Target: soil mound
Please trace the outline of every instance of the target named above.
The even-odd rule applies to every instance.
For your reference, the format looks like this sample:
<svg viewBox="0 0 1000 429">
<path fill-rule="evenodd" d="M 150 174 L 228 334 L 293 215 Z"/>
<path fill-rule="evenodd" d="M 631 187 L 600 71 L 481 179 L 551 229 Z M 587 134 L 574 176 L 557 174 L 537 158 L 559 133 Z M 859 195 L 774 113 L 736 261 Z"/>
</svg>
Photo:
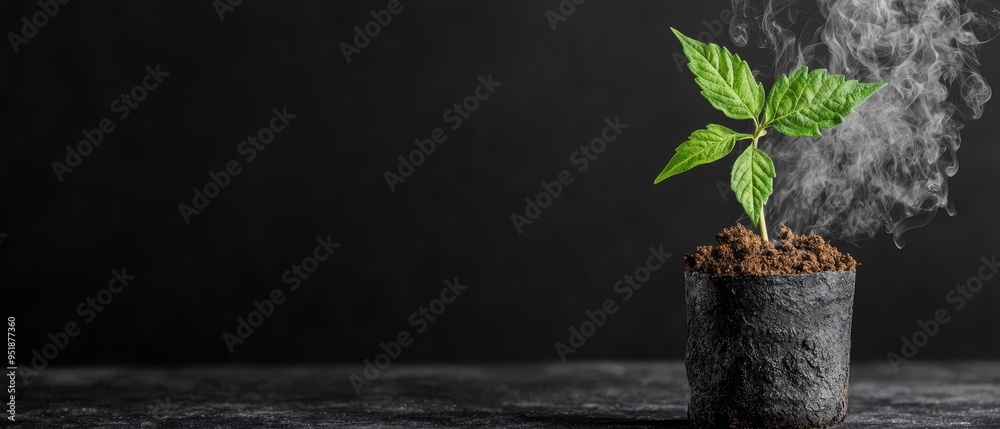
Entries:
<svg viewBox="0 0 1000 429">
<path fill-rule="evenodd" d="M 699 246 L 694 254 L 685 255 L 685 269 L 714 275 L 725 276 L 747 275 L 751 276 L 793 274 L 804 274 L 831 271 L 847 271 L 856 269 L 859 264 L 848 254 L 842 253 L 818 235 L 794 235 L 789 228 L 782 225 L 778 241 L 765 243 L 759 235 L 738 224 L 716 235 L 717 246 Z"/>
</svg>

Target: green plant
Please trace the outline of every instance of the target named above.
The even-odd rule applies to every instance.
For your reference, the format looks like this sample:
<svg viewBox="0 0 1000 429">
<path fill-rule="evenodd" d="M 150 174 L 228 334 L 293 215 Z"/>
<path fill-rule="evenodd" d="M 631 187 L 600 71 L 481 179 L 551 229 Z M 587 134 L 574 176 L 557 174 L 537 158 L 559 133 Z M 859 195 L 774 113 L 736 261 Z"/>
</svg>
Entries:
<svg viewBox="0 0 1000 429">
<path fill-rule="evenodd" d="M 820 137 L 820 130 L 830 128 L 840 123 L 857 106 L 885 85 L 885 83 L 860 83 L 854 80 L 845 80 L 843 75 L 827 73 L 825 69 L 808 70 L 804 65 L 788 75 L 783 75 L 776 80 L 766 97 L 763 85 L 756 81 L 748 64 L 737 55 L 715 44 L 705 44 L 690 38 L 671 28 L 681 43 L 685 54 L 689 61 L 688 66 L 709 103 L 730 118 L 753 121 L 753 132 L 749 134 L 736 132 L 724 126 L 712 124 L 691 134 L 689 138 L 677 148 L 674 155 L 655 180 L 654 184 L 699 165 L 717 161 L 731 152 L 739 141 L 751 140 L 750 144 L 736 160 L 731 173 L 731 187 L 736 197 L 755 226 L 759 226 L 763 240 L 768 241 L 763 209 L 772 191 L 773 180 L 776 176 L 773 162 L 767 154 L 758 148 L 758 141 L 771 128 L 791 137 Z"/>
</svg>

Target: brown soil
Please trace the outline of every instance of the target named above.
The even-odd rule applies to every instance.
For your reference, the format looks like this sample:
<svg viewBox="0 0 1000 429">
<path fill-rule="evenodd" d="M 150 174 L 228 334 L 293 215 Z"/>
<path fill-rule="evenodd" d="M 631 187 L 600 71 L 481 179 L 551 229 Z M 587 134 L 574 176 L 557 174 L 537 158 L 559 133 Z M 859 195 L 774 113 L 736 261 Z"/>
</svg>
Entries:
<svg viewBox="0 0 1000 429">
<path fill-rule="evenodd" d="M 782 225 L 778 240 L 765 244 L 759 235 L 738 224 L 733 227 L 725 229 L 716 236 L 718 244 L 714 246 L 699 246 L 694 254 L 684 255 L 686 270 L 722 276 L 745 275 L 753 276 L 783 274 L 803 274 L 830 271 L 843 271 L 854 270 L 859 264 L 848 254 L 842 253 L 818 235 L 794 235 L 789 228 Z"/>
</svg>

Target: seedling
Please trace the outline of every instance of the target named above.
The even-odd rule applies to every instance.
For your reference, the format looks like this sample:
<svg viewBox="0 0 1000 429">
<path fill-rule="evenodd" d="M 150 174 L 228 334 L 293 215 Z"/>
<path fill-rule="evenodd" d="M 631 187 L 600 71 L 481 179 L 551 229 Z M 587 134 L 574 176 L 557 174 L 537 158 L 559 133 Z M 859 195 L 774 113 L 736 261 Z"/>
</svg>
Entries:
<svg viewBox="0 0 1000 429">
<path fill-rule="evenodd" d="M 731 173 L 731 189 L 754 225 L 759 227 L 763 241 L 768 242 L 767 231 L 763 208 L 772 192 L 773 180 L 776 176 L 773 162 L 767 154 L 758 148 L 758 141 L 771 128 L 790 137 L 820 137 L 820 130 L 836 126 L 860 104 L 882 87 L 885 83 L 860 83 L 838 74 L 830 74 L 824 69 L 809 70 L 804 66 L 778 78 L 766 96 L 763 85 L 756 81 L 748 64 L 737 55 L 715 44 L 705 44 L 690 38 L 671 28 L 683 47 L 688 63 L 702 94 L 710 104 L 730 118 L 753 121 L 753 132 L 749 134 L 736 132 L 724 126 L 713 124 L 692 133 L 687 141 L 678 146 L 673 157 L 655 179 L 654 184 L 699 165 L 706 164 L 719 160 L 731 152 L 739 141 L 751 140 L 750 144 L 736 160 Z"/>
</svg>

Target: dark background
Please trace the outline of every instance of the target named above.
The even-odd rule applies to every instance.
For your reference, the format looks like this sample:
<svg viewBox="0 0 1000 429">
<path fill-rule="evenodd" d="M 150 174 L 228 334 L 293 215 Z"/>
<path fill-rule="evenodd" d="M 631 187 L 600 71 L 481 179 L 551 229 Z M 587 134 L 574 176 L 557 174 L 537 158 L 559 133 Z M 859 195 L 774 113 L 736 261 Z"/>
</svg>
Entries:
<svg viewBox="0 0 1000 429">
<path fill-rule="evenodd" d="M 221 22 L 210 2 L 70 2 L 17 54 L 3 47 L 3 154 L 0 158 L 0 216 L 3 316 L 17 316 L 21 364 L 69 321 L 82 322 L 75 306 L 108 284 L 110 270 L 124 266 L 136 279 L 52 361 L 52 365 L 114 363 L 291 362 L 362 361 L 403 330 L 413 331 L 408 315 L 438 295 L 445 279 L 456 277 L 470 288 L 403 352 L 402 361 L 558 360 L 553 346 L 607 298 L 619 299 L 620 309 L 571 359 L 682 359 L 685 333 L 681 256 L 739 219 L 741 208 L 715 184 L 728 179 L 728 164 L 703 167 L 654 187 L 651 181 L 691 130 L 725 119 L 701 98 L 689 72 L 679 70 L 672 57 L 680 48 L 667 26 L 695 35 L 730 6 L 728 2 L 590 1 L 552 31 L 544 15 L 557 1 L 403 2 L 404 10 L 348 64 L 339 49 L 385 0 L 354 2 L 243 2 Z M 900 251 L 886 234 L 857 246 L 837 243 L 861 261 L 855 307 L 853 353 L 855 360 L 882 359 L 939 308 L 952 308 L 944 297 L 1000 248 L 996 195 L 1000 150 L 992 127 L 1000 113 L 989 105 L 983 118 L 964 128 L 960 172 L 950 182 L 958 213 L 906 234 L 908 245 Z M 1000 358 L 1000 280 L 990 281 L 915 358 Z M 275 106 L 299 115 L 188 227 L 176 208 L 237 154 L 236 145 L 266 124 Z M 171 75 L 60 184 L 49 166 L 110 112 L 109 103 L 143 79 L 145 66 L 158 64 Z M 281 274 L 313 252 L 315 237 L 329 235 L 342 247 L 231 355 L 221 337 L 281 283 Z M 503 85 L 393 194 L 382 175 L 436 127 L 445 127 L 441 113 L 474 91 L 478 76 L 491 75 Z M 509 217 L 563 170 L 573 168 L 568 157 L 602 131 L 604 118 L 617 116 L 630 127 L 519 236 Z M 651 245 L 675 255 L 630 301 L 622 302 L 611 286 L 643 263 Z M 20 18 L 40 10 L 33 1 L 3 2 L 3 30 L 20 31 Z M 983 46 L 983 77 L 995 83 L 1000 72 L 1000 42 Z M 767 51 L 751 46 L 734 49 L 754 64 L 767 65 Z M 715 40 L 734 47 L 725 33 Z"/>
</svg>

